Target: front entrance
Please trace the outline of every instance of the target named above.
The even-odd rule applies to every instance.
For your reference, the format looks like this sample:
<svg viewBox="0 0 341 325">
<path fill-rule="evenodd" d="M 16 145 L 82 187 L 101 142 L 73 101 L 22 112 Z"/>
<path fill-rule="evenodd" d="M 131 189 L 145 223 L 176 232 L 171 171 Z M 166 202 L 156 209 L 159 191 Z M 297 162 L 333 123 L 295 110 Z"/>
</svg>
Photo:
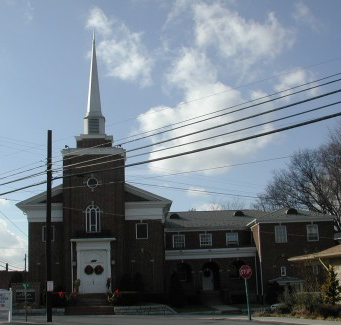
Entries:
<svg viewBox="0 0 341 325">
<path fill-rule="evenodd" d="M 80 270 L 82 274 L 80 278 L 83 291 L 83 293 L 104 293 L 106 289 L 106 282 L 108 271 L 106 263 L 106 250 L 92 250 L 90 251 L 80 251 L 80 260 L 81 266 Z"/>
<path fill-rule="evenodd" d="M 208 262 L 203 265 L 202 270 L 202 290 L 204 291 L 208 291 L 219 290 L 220 288 L 220 280 L 219 276 L 220 274 L 218 265 L 214 262 Z"/>
<path fill-rule="evenodd" d="M 210 291 L 214 290 L 214 277 L 213 272 L 211 269 L 207 268 L 201 273 L 203 274 L 202 279 L 202 290 L 205 291 Z"/>
<path fill-rule="evenodd" d="M 79 289 L 79 292 L 83 294 L 88 293 L 105 293 L 107 289 L 106 287 L 107 279 L 111 277 L 111 272 L 110 243 L 113 239 L 109 238 L 95 239 L 73 239 L 72 241 L 76 242 L 77 260 L 77 278 L 81 281 Z"/>
</svg>

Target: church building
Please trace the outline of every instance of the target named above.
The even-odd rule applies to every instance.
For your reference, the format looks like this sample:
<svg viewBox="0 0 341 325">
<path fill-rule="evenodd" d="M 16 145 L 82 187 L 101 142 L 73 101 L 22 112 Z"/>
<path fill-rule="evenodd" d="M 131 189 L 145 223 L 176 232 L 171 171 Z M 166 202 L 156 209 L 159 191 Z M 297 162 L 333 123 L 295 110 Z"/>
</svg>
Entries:
<svg viewBox="0 0 341 325">
<path fill-rule="evenodd" d="M 84 124 L 84 133 L 76 137 L 76 148 L 67 148 L 62 150 L 63 162 L 63 183 L 52 189 L 52 276 L 57 290 L 72 291 L 73 283 L 78 278 L 81 282 L 80 293 L 102 293 L 106 291 L 107 278 L 117 288 L 122 280 L 133 281 L 135 276 L 143 280 L 144 288 L 153 293 L 163 292 L 164 282 L 164 250 L 163 227 L 166 215 L 170 208 L 171 201 L 128 184 L 125 181 L 125 149 L 113 146 L 113 137 L 105 134 L 105 118 L 102 114 L 97 70 L 95 40 L 93 40 L 87 108 Z M 29 228 L 29 281 L 44 283 L 46 278 L 45 249 L 46 193 L 42 193 L 16 204 L 27 216 Z"/>
<path fill-rule="evenodd" d="M 202 211 L 170 212 L 172 201 L 126 183 L 125 178 L 125 149 L 114 145 L 113 137 L 105 133 L 105 118 L 102 113 L 98 78 L 95 43 L 93 39 L 87 109 L 84 121 L 84 133 L 76 137 L 76 148 L 63 148 L 63 183 L 52 189 L 52 276 L 56 291 L 72 291 L 75 280 L 80 279 L 79 294 L 106 293 L 108 283 L 114 288 L 137 290 L 153 295 L 163 295 L 168 293 L 174 274 L 181 283 L 185 296 L 204 299 L 204 293 L 214 293 L 225 303 L 238 302 L 245 299 L 244 281 L 239 275 L 240 266 L 247 264 L 253 270 L 249 282 L 251 300 L 263 301 L 268 285 L 275 282 L 284 287 L 300 286 L 304 279 L 299 277 L 294 264 L 288 261 L 289 257 L 320 251 L 336 245 L 333 239 L 333 218 L 322 214 L 289 208 L 269 213 L 255 210 L 233 211 Z M 46 227 L 46 193 L 42 193 L 16 204 L 27 215 L 29 232 L 28 246 L 29 254 L 29 281 L 40 283 L 43 290 L 46 279 L 45 233 Z M 314 278 L 322 271 L 317 261 L 310 269 Z"/>
</svg>

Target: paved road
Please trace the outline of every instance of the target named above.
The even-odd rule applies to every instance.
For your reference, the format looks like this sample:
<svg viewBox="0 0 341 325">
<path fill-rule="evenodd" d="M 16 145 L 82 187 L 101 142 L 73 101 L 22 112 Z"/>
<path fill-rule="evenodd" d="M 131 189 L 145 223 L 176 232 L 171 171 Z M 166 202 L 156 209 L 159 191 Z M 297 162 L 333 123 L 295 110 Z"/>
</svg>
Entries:
<svg viewBox="0 0 341 325">
<path fill-rule="evenodd" d="M 335 325 L 339 322 L 314 320 L 282 318 L 262 317 L 253 318 L 251 323 L 246 316 L 236 316 L 230 317 L 223 315 L 178 315 L 156 316 L 149 316 L 111 315 L 106 316 L 53 316 L 52 322 L 46 323 L 46 316 L 29 316 L 27 323 L 24 316 L 13 316 L 13 320 L 10 324 L 66 324 L 84 325 L 93 324 L 97 325 L 101 324 L 130 325 L 195 325 L 208 325 L 212 324 L 223 325 L 247 325 L 248 323 L 257 324 L 275 325 L 284 324 L 326 325 Z M 0 315 L 0 324 L 7 324 L 5 315 Z"/>
</svg>

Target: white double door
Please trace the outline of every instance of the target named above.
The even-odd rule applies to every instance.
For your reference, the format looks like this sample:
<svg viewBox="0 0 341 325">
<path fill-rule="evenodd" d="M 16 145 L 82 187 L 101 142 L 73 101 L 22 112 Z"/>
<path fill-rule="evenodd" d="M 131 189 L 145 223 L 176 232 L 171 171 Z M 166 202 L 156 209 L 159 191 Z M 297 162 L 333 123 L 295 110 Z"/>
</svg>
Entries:
<svg viewBox="0 0 341 325">
<path fill-rule="evenodd" d="M 81 284 L 79 289 L 80 293 L 105 293 L 107 289 L 106 286 L 107 278 L 111 277 L 109 249 L 100 245 L 94 243 L 91 248 L 84 243 L 78 243 L 77 248 L 77 277 L 81 280 Z"/>
</svg>

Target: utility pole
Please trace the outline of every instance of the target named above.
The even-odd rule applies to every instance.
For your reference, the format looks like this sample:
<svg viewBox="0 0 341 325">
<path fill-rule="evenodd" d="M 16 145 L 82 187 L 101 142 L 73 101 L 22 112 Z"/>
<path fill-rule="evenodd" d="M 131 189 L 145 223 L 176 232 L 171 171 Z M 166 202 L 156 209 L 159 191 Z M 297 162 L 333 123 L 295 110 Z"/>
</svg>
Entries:
<svg viewBox="0 0 341 325">
<path fill-rule="evenodd" d="M 26 266 L 27 256 L 25 252 L 24 264 L 25 262 L 24 275 L 24 286 L 25 302 L 25 320 L 27 323 L 27 315 L 28 313 L 27 314 L 28 309 L 27 302 L 27 290 L 28 286 L 27 279 L 27 264 Z"/>
<path fill-rule="evenodd" d="M 52 131 L 48 129 L 47 148 L 47 180 L 46 203 L 46 225 L 45 229 L 46 259 L 46 322 L 52 322 L 52 312 L 51 295 L 49 286 L 49 282 L 52 281 L 51 245 L 51 199 L 52 193 L 51 195 L 52 183 Z"/>
</svg>

